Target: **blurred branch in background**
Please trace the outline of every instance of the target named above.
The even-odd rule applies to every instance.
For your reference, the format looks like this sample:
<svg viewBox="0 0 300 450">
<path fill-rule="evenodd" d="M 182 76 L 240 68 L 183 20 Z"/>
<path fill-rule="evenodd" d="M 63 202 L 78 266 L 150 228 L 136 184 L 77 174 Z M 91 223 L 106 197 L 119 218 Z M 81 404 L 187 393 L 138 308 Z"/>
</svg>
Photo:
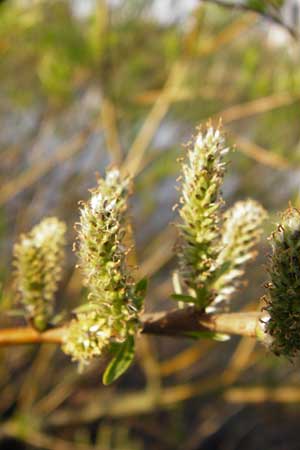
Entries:
<svg viewBox="0 0 300 450">
<path fill-rule="evenodd" d="M 107 149 L 112 155 L 112 160 L 115 164 L 120 165 L 122 160 L 123 154 L 118 134 L 117 125 L 116 109 L 110 99 L 103 97 L 101 104 L 101 117 L 102 125 L 106 141 L 106 145 Z"/>
<path fill-rule="evenodd" d="M 236 144 L 238 150 L 259 163 L 278 170 L 286 170 L 291 167 L 290 163 L 284 158 L 271 152 L 249 140 L 236 134 L 229 130 L 229 134 L 232 138 Z"/>
<path fill-rule="evenodd" d="M 297 39 L 299 38 L 298 32 L 294 28 L 289 26 L 288 24 L 284 22 L 280 15 L 279 7 L 277 7 L 276 2 L 266 0 L 262 0 L 258 2 L 244 1 L 210 0 L 201 0 L 206 3 L 211 3 L 219 6 L 224 8 L 228 8 L 234 10 L 238 10 L 246 12 L 253 12 L 257 13 L 266 19 L 273 22 L 278 25 L 282 27 L 289 33 L 292 38 Z M 279 0 L 278 6 L 282 6 L 283 2 Z M 272 9 L 275 10 L 273 13 Z"/>
<path fill-rule="evenodd" d="M 15 196 L 35 183 L 46 174 L 57 166 L 70 158 L 80 151 L 82 151 L 91 135 L 91 134 L 95 132 L 97 126 L 99 126 L 99 120 L 98 118 L 80 132 L 68 142 L 64 144 L 56 151 L 53 159 L 45 159 L 39 163 L 31 167 L 19 175 L 18 177 L 7 182 L 0 188 L 0 205 L 2 205 L 13 198 Z"/>
<path fill-rule="evenodd" d="M 139 172 L 141 163 L 143 160 L 145 152 L 153 137 L 159 125 L 166 114 L 168 112 L 172 97 L 174 96 L 179 89 L 187 69 L 184 62 L 177 62 L 171 70 L 168 78 L 163 89 L 145 120 L 142 127 L 129 150 L 123 165 L 123 171 L 133 176 Z"/>
<path fill-rule="evenodd" d="M 254 386 L 256 387 L 236 388 L 232 388 L 225 391 L 224 396 L 225 400 L 231 403 L 262 403 L 266 402 L 277 403 L 300 403 L 300 388 L 297 386 L 285 386 L 272 388 L 267 386 Z"/>
</svg>

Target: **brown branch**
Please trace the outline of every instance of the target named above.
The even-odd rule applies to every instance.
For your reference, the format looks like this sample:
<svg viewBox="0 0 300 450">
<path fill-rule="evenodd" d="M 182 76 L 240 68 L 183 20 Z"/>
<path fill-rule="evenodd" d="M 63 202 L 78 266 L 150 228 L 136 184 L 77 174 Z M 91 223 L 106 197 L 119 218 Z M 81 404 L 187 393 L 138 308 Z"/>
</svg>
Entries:
<svg viewBox="0 0 300 450">
<path fill-rule="evenodd" d="M 220 314 L 207 314 L 196 310 L 193 306 L 188 308 L 180 309 L 144 316 L 142 323 L 142 333 L 149 334 L 172 336 L 183 336 L 195 332 L 207 331 L 227 334 L 233 334 L 251 337 L 256 337 L 260 313 L 253 312 Z"/>
<path fill-rule="evenodd" d="M 213 332 L 253 337 L 257 337 L 257 329 L 260 317 L 260 313 L 240 313 L 218 314 L 205 314 L 197 310 L 193 307 L 189 307 L 182 309 L 178 309 L 167 312 L 158 313 L 146 315 L 142 318 L 141 324 L 142 326 L 141 333 L 148 334 L 166 336 L 182 337 L 194 332 Z M 0 346 L 45 343 L 61 344 L 68 326 L 63 327 L 50 329 L 41 333 L 30 327 L 6 328 L 0 330 Z"/>
</svg>

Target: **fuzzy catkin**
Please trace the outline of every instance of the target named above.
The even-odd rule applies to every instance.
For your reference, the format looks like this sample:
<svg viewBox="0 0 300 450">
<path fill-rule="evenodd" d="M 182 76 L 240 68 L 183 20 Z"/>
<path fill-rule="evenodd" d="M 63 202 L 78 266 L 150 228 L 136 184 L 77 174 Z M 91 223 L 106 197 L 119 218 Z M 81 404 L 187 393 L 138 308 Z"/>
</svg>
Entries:
<svg viewBox="0 0 300 450">
<path fill-rule="evenodd" d="M 77 251 L 79 259 L 79 264 L 84 276 L 84 282 L 88 290 L 88 302 L 76 311 L 76 317 L 71 323 L 68 330 L 63 348 L 66 353 L 71 355 L 72 359 L 84 365 L 97 356 L 113 342 L 124 342 L 129 335 L 135 333 L 139 307 L 136 301 L 133 282 L 126 265 L 126 251 L 123 243 L 126 230 L 125 218 L 127 207 L 129 180 L 122 177 L 117 169 L 112 169 L 107 172 L 105 179 L 99 179 L 97 187 L 91 191 L 91 199 L 86 203 L 82 203 L 80 221 L 78 225 L 78 236 Z"/>
<path fill-rule="evenodd" d="M 224 223 L 222 228 L 221 249 L 216 261 L 215 281 L 212 286 L 217 293 L 212 305 L 218 304 L 221 302 L 228 301 L 239 285 L 240 279 L 244 272 L 244 267 L 247 262 L 255 257 L 256 253 L 253 249 L 259 240 L 262 231 L 261 225 L 267 214 L 260 204 L 250 199 L 245 201 L 240 201 L 234 204 L 233 207 L 226 211 L 224 215 Z"/>
<path fill-rule="evenodd" d="M 179 251 L 179 265 L 181 275 L 187 287 L 193 291 L 195 298 L 195 303 L 200 307 L 204 307 L 211 302 L 212 298 L 206 284 L 215 268 L 215 262 L 218 255 L 220 232 L 219 228 L 221 199 L 220 190 L 225 170 L 224 156 L 228 151 L 224 138 L 219 129 L 215 129 L 210 125 L 204 130 L 200 129 L 193 145 L 188 152 L 187 158 L 182 167 L 183 176 L 180 214 L 182 221 L 180 225 L 181 243 Z"/>
<path fill-rule="evenodd" d="M 273 233 L 270 238 L 272 253 L 269 259 L 268 271 L 270 276 L 270 282 L 266 285 L 268 292 L 264 298 L 265 302 L 264 310 L 268 313 L 264 327 L 265 331 L 270 337 L 270 349 L 277 355 L 283 355 L 291 358 L 297 355 L 300 349 L 300 210 L 290 207 L 283 214 L 281 223 Z"/>
<path fill-rule="evenodd" d="M 43 219 L 39 225 L 37 225 L 27 234 L 22 234 L 19 241 L 14 245 L 14 260 L 16 284 L 19 295 L 19 299 L 24 309 L 27 319 L 30 320 L 34 327 L 41 331 L 46 328 L 53 314 L 55 296 L 61 276 L 62 271 L 61 267 L 64 256 L 63 247 L 65 242 L 64 237 L 66 229 L 65 224 L 54 217 Z"/>
<path fill-rule="evenodd" d="M 226 165 L 224 161 L 224 155 L 230 150 L 226 147 L 224 137 L 219 128 L 214 128 L 209 124 L 205 129 L 201 128 L 193 144 L 189 149 L 186 160 L 182 167 L 182 195 L 180 199 L 181 208 L 179 212 L 183 223 L 179 224 L 181 242 L 179 248 L 179 266 L 181 278 L 185 284 L 188 294 L 183 296 L 184 300 L 207 312 L 212 312 L 224 308 L 224 302 L 228 301 L 239 285 L 239 281 L 244 272 L 245 263 L 255 255 L 253 249 L 257 242 L 261 233 L 261 224 L 266 215 L 261 205 L 252 200 L 240 201 L 223 214 L 222 209 L 223 202 L 220 191 L 224 176 Z"/>
</svg>

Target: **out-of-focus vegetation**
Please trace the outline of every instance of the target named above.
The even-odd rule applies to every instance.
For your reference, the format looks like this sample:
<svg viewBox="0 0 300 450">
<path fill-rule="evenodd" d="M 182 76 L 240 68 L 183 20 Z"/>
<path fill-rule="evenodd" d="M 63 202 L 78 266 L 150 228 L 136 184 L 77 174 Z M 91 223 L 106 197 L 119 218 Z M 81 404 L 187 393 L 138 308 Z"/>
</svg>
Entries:
<svg viewBox="0 0 300 450">
<path fill-rule="evenodd" d="M 176 159 L 183 153 L 181 147 L 197 124 L 210 118 L 217 122 L 221 116 L 229 139 L 237 143 L 223 193 L 227 203 L 250 196 L 261 202 L 276 223 L 278 219 L 276 211 L 285 208 L 289 198 L 299 207 L 300 151 L 300 82 L 299 43 L 283 27 L 265 17 L 269 12 L 279 14 L 275 2 L 247 2 L 261 13 L 223 7 L 207 2 L 160 1 L 8 0 L 0 3 L 0 138 L 1 160 L 0 174 L 1 304 L 1 325 L 6 326 L 21 320 L 6 313 L 14 301 L 11 271 L 12 244 L 21 232 L 27 231 L 43 217 L 55 215 L 68 223 L 68 254 L 60 287 L 58 313 L 79 305 L 85 293 L 79 271 L 74 270 L 72 224 L 78 220 L 77 201 L 87 198 L 87 189 L 94 185 L 97 171 L 103 174 L 106 165 L 116 163 L 135 176 L 135 191 L 131 203 L 133 238 L 138 245 L 132 264 L 139 264 L 138 275 L 151 277 L 146 304 L 147 310 L 159 310 L 172 305 L 168 298 L 172 290 L 170 276 L 174 263 L 175 228 L 167 225 L 177 214 L 171 209 L 178 197 L 175 187 L 179 166 Z M 0 382 L 1 448 L 80 449 L 256 449 L 299 448 L 296 424 L 298 420 L 300 389 L 297 364 L 288 365 L 245 338 L 222 344 L 202 340 L 193 342 L 141 337 L 138 343 L 136 364 L 116 385 L 105 389 L 100 382 L 105 361 L 93 364 L 82 375 L 57 348 L 48 346 L 1 349 Z M 238 292 L 231 309 L 248 308 L 261 294 L 264 278 L 260 264 L 267 249 L 262 248 L 258 259 L 248 272 L 249 283 L 242 296 Z M 274 407 L 261 406 L 265 400 L 274 400 L 282 405 Z M 254 411 L 249 403 L 259 404 Z"/>
</svg>

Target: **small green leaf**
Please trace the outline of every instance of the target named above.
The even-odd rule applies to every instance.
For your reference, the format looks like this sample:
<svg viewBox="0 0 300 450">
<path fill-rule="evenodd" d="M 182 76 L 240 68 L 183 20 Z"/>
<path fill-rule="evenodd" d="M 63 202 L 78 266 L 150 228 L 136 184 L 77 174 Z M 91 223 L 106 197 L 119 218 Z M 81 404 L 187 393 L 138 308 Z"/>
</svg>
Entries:
<svg viewBox="0 0 300 450">
<path fill-rule="evenodd" d="M 143 278 L 139 281 L 138 281 L 134 288 L 134 305 L 138 310 L 139 311 L 142 309 L 144 301 L 144 298 L 146 294 L 147 286 L 148 282 L 146 278 Z"/>
<path fill-rule="evenodd" d="M 104 385 L 109 385 L 117 379 L 128 369 L 132 362 L 134 357 L 134 336 L 129 336 L 125 342 L 121 344 L 118 351 L 115 356 L 110 362 L 106 368 L 102 380 Z"/>
<path fill-rule="evenodd" d="M 172 293 L 171 298 L 177 301 L 192 303 L 195 303 L 196 299 L 193 297 L 188 295 L 178 294 L 173 294 Z"/>
<path fill-rule="evenodd" d="M 111 342 L 109 346 L 108 351 L 111 355 L 112 357 L 116 357 L 114 356 L 119 352 L 120 348 L 124 343 Z"/>
<path fill-rule="evenodd" d="M 135 292 L 140 295 L 145 295 L 146 293 L 147 286 L 148 282 L 147 278 L 143 278 L 137 282 L 135 286 Z"/>
</svg>

